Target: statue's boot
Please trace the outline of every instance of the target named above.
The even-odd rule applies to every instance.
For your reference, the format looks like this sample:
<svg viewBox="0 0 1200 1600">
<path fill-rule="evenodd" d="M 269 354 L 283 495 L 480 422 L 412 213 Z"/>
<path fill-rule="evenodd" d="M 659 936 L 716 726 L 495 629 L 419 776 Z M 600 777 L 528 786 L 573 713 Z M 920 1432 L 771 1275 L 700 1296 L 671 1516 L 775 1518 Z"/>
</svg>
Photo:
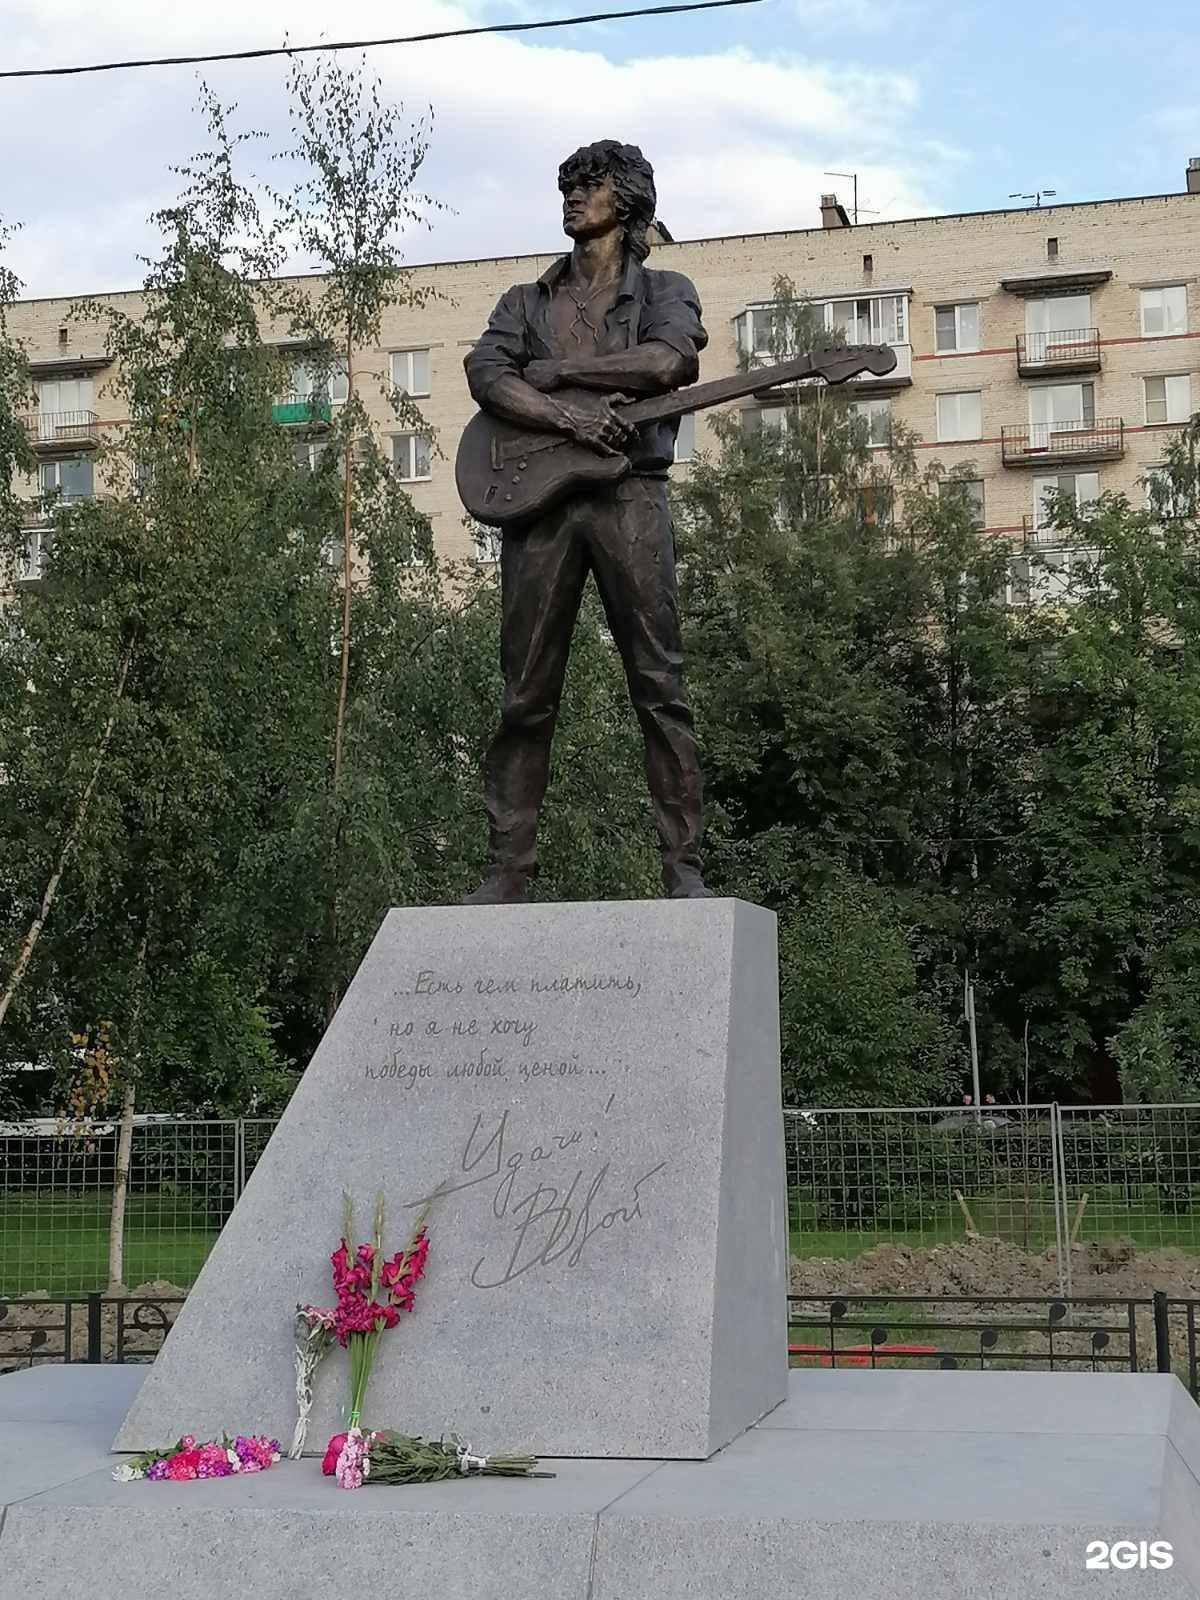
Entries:
<svg viewBox="0 0 1200 1600">
<path fill-rule="evenodd" d="M 529 874 L 495 869 L 476 890 L 464 896 L 461 903 L 465 905 L 524 904 L 528 899 Z"/>
<path fill-rule="evenodd" d="M 712 897 L 711 892 L 706 886 L 699 868 L 684 864 L 674 864 L 664 867 L 664 884 L 668 897 L 675 899 Z"/>
</svg>

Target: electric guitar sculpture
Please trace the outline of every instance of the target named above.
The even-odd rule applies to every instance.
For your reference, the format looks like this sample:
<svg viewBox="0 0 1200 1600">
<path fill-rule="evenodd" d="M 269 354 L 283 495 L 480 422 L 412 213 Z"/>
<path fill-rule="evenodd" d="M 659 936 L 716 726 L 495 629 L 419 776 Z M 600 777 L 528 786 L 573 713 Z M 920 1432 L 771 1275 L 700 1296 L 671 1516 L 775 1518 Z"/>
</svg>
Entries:
<svg viewBox="0 0 1200 1600">
<path fill-rule="evenodd" d="M 479 411 L 461 435 L 456 462 L 456 482 L 464 507 L 476 521 L 505 530 L 536 518 L 575 493 L 618 483 L 631 472 L 631 462 L 624 454 L 605 456 L 560 433 L 532 430 Z M 865 371 L 882 377 L 896 367 L 896 353 L 887 345 L 830 347 L 787 362 L 642 400 L 613 400 L 624 419 L 636 424 L 665 420 L 788 384 L 821 377 L 826 384 L 841 383 Z M 607 398 L 598 391 L 566 387 L 553 393 L 576 406 L 601 410 Z"/>
</svg>

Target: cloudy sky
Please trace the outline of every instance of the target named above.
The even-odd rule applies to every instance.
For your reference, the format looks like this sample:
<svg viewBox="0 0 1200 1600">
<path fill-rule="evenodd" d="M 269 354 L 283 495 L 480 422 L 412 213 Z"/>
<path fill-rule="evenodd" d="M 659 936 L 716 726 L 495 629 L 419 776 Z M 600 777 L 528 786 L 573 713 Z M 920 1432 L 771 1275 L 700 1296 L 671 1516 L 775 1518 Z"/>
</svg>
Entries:
<svg viewBox="0 0 1200 1600">
<path fill-rule="evenodd" d="M 447 208 L 405 247 L 411 262 L 553 249 L 560 239 L 554 178 L 557 161 L 579 143 L 610 136 L 640 144 L 656 166 L 662 216 L 677 238 L 815 225 L 820 190 L 835 187 L 849 203 L 849 181 L 824 176 L 826 169 L 857 171 L 863 220 L 1004 206 L 1011 191 L 1053 187 L 1064 201 L 1179 190 L 1188 155 L 1200 155 L 1200 29 L 1193 0 L 1145 0 L 1136 10 L 1109 0 L 764 0 L 722 11 L 371 51 L 367 58 L 391 94 L 416 112 L 432 105 L 436 124 L 423 184 Z M 144 219 L 177 192 L 169 166 L 203 145 L 203 125 L 194 108 L 198 68 L 173 67 L 46 80 L 0 80 L 0 218 L 23 225 L 8 253 L 30 296 L 132 287 L 151 236 Z M 38 66 L 397 34 L 620 7 L 559 0 L 210 0 L 195 7 L 134 0 L 0 0 L 1 66 Z M 203 68 L 220 99 L 238 104 L 238 124 L 284 134 L 286 61 L 278 59 Z"/>
</svg>

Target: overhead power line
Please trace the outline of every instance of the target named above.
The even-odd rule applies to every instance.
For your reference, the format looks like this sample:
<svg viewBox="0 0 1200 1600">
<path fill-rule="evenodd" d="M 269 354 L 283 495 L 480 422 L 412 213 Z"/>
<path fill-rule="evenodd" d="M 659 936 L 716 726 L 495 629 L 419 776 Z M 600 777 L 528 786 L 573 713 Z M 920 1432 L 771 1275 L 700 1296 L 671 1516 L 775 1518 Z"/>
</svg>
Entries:
<svg viewBox="0 0 1200 1600">
<path fill-rule="evenodd" d="M 536 21 L 504 23 L 428 32 L 406 36 L 264 48 L 231 52 L 108 62 L 73 66 L 12 69 L 0 71 L 0 79 L 62 76 L 162 66 L 204 64 L 213 62 L 250 60 L 283 55 L 289 56 L 320 51 L 336 51 L 428 42 L 473 36 L 525 32 L 608 21 L 702 11 L 759 3 L 763 0 L 687 0 L 681 3 Z"/>
</svg>

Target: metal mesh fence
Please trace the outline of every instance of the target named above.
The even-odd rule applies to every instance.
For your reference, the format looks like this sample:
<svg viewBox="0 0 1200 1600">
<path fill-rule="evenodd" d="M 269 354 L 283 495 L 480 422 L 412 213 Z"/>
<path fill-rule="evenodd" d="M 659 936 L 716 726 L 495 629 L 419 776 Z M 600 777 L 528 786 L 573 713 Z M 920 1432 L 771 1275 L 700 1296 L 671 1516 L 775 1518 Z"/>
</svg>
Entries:
<svg viewBox="0 0 1200 1600">
<path fill-rule="evenodd" d="M 1122 1107 L 1058 1108 L 1065 1211 L 1069 1232 L 1082 1241 L 1127 1237 L 1143 1248 L 1175 1247 L 1200 1250 L 1200 1104 Z"/>
<path fill-rule="evenodd" d="M 110 1240 L 118 1134 L 115 1124 L 95 1122 L 67 1127 L 45 1123 L 0 1133 L 0 1295 L 87 1293 L 107 1286 L 110 1274 Z M 163 1120 L 138 1123 L 133 1130 L 122 1239 L 122 1279 L 130 1288 L 151 1284 L 190 1288 L 244 1183 L 241 1125 L 234 1121 Z"/>
<path fill-rule="evenodd" d="M 1048 1105 L 1030 1107 L 837 1109 L 784 1112 L 793 1255 L 850 1258 L 881 1242 L 924 1247 L 974 1237 L 999 1238 L 1031 1252 L 1056 1251 L 1061 1289 L 1070 1290 L 1072 1238 L 1083 1243 L 1126 1236 L 1144 1247 L 1171 1246 L 1200 1251 L 1200 1105 L 1068 1108 Z M 49 1122 L 0 1127 L 0 1296 L 84 1294 L 106 1288 L 118 1129 L 110 1122 L 66 1129 Z M 275 1128 L 275 1120 L 205 1121 L 164 1118 L 142 1120 L 135 1126 L 123 1232 L 123 1281 L 128 1287 L 189 1288 Z"/>
<path fill-rule="evenodd" d="M 1059 1245 L 1062 1223 L 1054 1107 L 1036 1106 L 977 1112 L 955 1108 L 790 1111 L 785 1114 L 787 1165 L 793 1253 L 808 1256 L 851 1256 L 882 1242 L 927 1246 L 977 1234 L 1003 1238 L 1031 1251 Z"/>
</svg>

